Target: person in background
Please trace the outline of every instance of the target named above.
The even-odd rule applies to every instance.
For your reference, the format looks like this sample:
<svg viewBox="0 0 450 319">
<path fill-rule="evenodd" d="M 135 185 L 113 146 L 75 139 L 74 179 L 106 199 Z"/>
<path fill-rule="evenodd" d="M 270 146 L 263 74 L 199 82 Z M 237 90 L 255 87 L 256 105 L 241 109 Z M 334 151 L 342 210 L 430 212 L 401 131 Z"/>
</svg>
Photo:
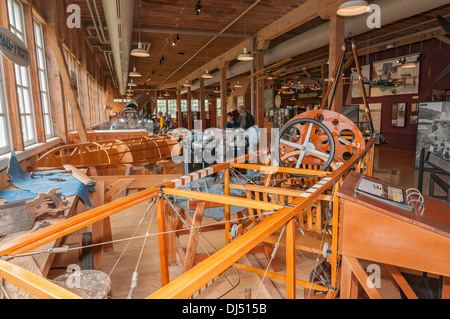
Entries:
<svg viewBox="0 0 450 319">
<path fill-rule="evenodd" d="M 234 114 L 231 112 L 230 111 L 227 115 L 228 121 L 226 125 L 226 129 L 237 129 L 238 127 L 237 121 L 235 121 Z"/>
<path fill-rule="evenodd" d="M 160 134 L 165 134 L 167 129 L 167 124 L 165 120 L 162 112 L 159 112 L 158 115 L 160 119 Z"/>
<path fill-rule="evenodd" d="M 255 121 L 253 116 L 249 113 L 246 111 L 245 107 L 241 105 L 241 106 L 238 107 L 239 116 L 238 119 L 238 127 L 243 129 L 246 130 L 254 126 L 255 125 Z"/>
</svg>

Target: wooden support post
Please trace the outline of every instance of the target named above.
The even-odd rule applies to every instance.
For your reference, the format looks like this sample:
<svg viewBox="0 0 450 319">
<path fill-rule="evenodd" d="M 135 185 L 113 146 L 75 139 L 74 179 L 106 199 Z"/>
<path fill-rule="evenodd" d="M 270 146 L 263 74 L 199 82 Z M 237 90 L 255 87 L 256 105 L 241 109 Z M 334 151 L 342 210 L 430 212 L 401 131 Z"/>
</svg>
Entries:
<svg viewBox="0 0 450 319">
<path fill-rule="evenodd" d="M 201 225 L 204 212 L 205 208 L 205 203 L 198 203 L 194 214 L 189 237 L 188 244 L 186 250 L 182 273 L 184 273 L 193 267 L 196 254 L 197 247 L 199 239 L 200 230 L 199 228 Z"/>
<path fill-rule="evenodd" d="M 221 102 L 221 129 L 225 129 L 227 122 L 228 103 L 227 84 L 227 70 L 228 64 L 226 64 L 220 67 L 221 82 L 220 80 Z"/>
<path fill-rule="evenodd" d="M 49 23 L 44 26 L 44 31 L 45 37 L 47 41 L 47 45 L 51 48 L 54 53 L 54 56 L 59 67 L 61 79 L 64 87 L 65 93 L 67 94 L 72 112 L 74 123 L 79 133 L 80 139 L 82 143 L 86 143 L 90 141 L 89 140 L 87 133 L 86 127 L 84 123 L 75 88 L 73 87 L 67 64 L 63 54 L 62 48 L 57 37 L 55 28 L 53 23 Z"/>
<path fill-rule="evenodd" d="M 157 217 L 159 245 L 160 256 L 161 278 L 163 287 L 167 285 L 170 281 L 169 272 L 168 256 L 167 249 L 167 235 L 165 234 L 166 230 L 165 219 L 164 204 L 164 200 L 161 193 L 157 200 Z"/>
<path fill-rule="evenodd" d="M 35 122 L 37 138 L 38 142 L 42 143 L 46 143 L 46 136 L 44 126 L 42 103 L 40 91 L 40 86 L 36 52 L 35 45 L 35 35 L 34 31 L 32 7 L 29 3 L 28 5 L 24 5 L 24 23 L 25 25 L 28 50 L 30 55 L 30 78 L 31 82 L 34 113 Z"/>
<path fill-rule="evenodd" d="M 231 228 L 230 221 L 231 217 L 230 212 L 230 205 L 225 205 L 225 233 L 226 245 L 230 244 L 231 239 L 230 228 Z M 224 183 L 224 195 L 226 196 L 230 196 L 230 170 L 229 168 L 225 170 Z"/>
<path fill-rule="evenodd" d="M 345 38 L 345 18 L 337 15 L 336 13 L 332 13 L 330 19 L 330 53 L 329 51 L 330 59 L 329 70 L 332 71 L 340 63 L 339 58 Z M 331 110 L 336 111 L 334 112 L 342 113 L 343 109 L 343 85 L 342 74 L 337 74 L 336 82 L 338 81 L 334 98 Z"/>
<path fill-rule="evenodd" d="M 334 193 L 332 198 L 333 206 L 333 212 L 332 227 L 333 235 L 332 240 L 331 273 L 331 284 L 333 288 L 337 288 L 337 279 L 338 257 L 338 241 L 339 219 L 339 198 L 337 195 L 340 185 L 340 181 L 336 183 Z"/>
<path fill-rule="evenodd" d="M 183 126 L 183 116 L 181 106 L 181 86 L 177 86 L 177 118 L 178 128 L 184 127 Z"/>
<path fill-rule="evenodd" d="M 202 130 L 206 130 L 207 129 L 206 120 L 206 106 L 205 101 L 206 97 L 205 90 L 205 82 L 203 78 L 201 76 L 199 80 L 200 82 L 200 91 L 199 95 L 201 112 Z"/>
<path fill-rule="evenodd" d="M 257 126 L 263 129 L 265 125 L 264 114 L 265 110 L 264 109 L 264 97 L 265 85 L 264 80 L 258 80 L 256 83 L 256 101 L 255 114 L 253 114 Z M 264 59 L 265 51 L 257 51 L 256 55 L 255 64 L 255 71 L 258 72 L 263 71 L 265 66 Z"/>
<path fill-rule="evenodd" d="M 104 220 L 100 220 L 92 225 L 93 244 L 98 244 L 104 242 Z M 96 190 L 93 196 L 93 204 L 95 208 L 103 206 L 105 202 L 105 193 L 104 182 L 98 182 L 96 185 Z M 103 266 L 103 246 L 98 246 L 93 248 L 94 254 L 94 265 L 96 270 L 102 270 Z"/>
<path fill-rule="evenodd" d="M 294 218 L 288 222 L 286 230 L 286 263 L 287 299 L 296 299 L 296 264 L 295 260 L 296 256 L 295 239 L 295 234 L 296 226 L 295 228 Z"/>
<path fill-rule="evenodd" d="M 193 130 L 193 125 L 192 106 L 192 92 L 191 87 L 188 87 L 187 90 L 187 104 L 188 122 L 188 128 L 189 130 Z"/>
<path fill-rule="evenodd" d="M 350 266 L 345 259 L 342 262 L 341 273 L 342 277 L 341 278 L 341 286 L 340 291 L 341 289 L 340 299 L 356 299 L 358 294 L 358 283 L 356 278 L 353 274 Z"/>
<path fill-rule="evenodd" d="M 6 94 L 8 102 L 8 106 L 10 125 L 12 144 L 14 150 L 19 151 L 24 151 L 24 145 L 22 137 L 22 130 L 20 118 L 19 105 L 18 96 L 16 88 L 15 67 L 13 63 L 3 57 L 3 62 L 6 87 Z M 7 4 L 7 0 L 0 0 L 0 12 L 3 14 L 0 14 L 0 26 L 9 29 L 9 25 Z"/>
</svg>

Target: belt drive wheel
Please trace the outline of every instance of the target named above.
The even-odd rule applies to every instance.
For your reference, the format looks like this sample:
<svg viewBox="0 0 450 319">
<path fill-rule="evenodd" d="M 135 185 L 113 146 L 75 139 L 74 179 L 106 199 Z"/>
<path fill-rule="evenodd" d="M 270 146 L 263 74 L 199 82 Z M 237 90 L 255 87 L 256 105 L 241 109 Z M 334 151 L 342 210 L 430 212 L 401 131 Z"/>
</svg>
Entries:
<svg viewBox="0 0 450 319">
<path fill-rule="evenodd" d="M 326 171 L 331 167 L 334 170 L 353 158 L 357 150 L 365 150 L 365 143 L 363 135 L 354 123 L 343 115 L 332 111 L 324 110 L 316 110 L 303 113 L 290 121 L 283 127 L 277 139 L 275 146 L 275 154 L 281 167 L 306 168 L 316 167 L 317 170 Z M 304 175 L 290 174 L 296 177 L 305 178 L 313 177 Z"/>
</svg>

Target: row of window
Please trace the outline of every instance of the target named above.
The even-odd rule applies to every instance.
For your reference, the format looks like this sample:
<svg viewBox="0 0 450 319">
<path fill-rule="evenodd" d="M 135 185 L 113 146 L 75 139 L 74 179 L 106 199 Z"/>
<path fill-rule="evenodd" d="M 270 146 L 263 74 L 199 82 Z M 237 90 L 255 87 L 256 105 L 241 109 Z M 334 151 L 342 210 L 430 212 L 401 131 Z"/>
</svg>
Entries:
<svg viewBox="0 0 450 319">
<path fill-rule="evenodd" d="M 157 105 L 157 113 L 162 112 L 164 115 L 166 112 L 173 117 L 176 117 L 177 111 L 177 100 L 158 100 Z M 200 112 L 200 101 L 197 99 L 193 99 L 191 102 L 191 112 Z M 187 100 L 181 100 L 181 112 L 187 112 Z M 218 116 L 221 116 L 220 112 L 221 106 L 221 99 L 217 99 Z M 207 99 L 205 102 L 205 111 L 208 112 L 209 110 L 209 102 Z"/>
<path fill-rule="evenodd" d="M 24 146 L 28 146 L 38 143 L 37 139 L 36 126 L 32 94 L 32 89 L 39 89 L 42 103 L 42 112 L 44 125 L 45 135 L 47 139 L 54 136 L 53 130 L 47 74 L 47 69 L 45 59 L 45 51 L 42 25 L 35 19 L 33 19 L 34 37 L 39 83 L 39 88 L 31 88 L 31 82 L 30 71 L 29 67 L 14 65 L 20 119 L 22 130 L 22 135 Z M 12 147 L 8 115 L 8 102 L 6 96 L 6 84 L 4 79 L 3 62 L 0 58 L 0 155 L 10 152 Z M 22 2 L 15 0 L 7 0 L 8 10 L 9 27 L 12 32 L 27 45 Z"/>
</svg>

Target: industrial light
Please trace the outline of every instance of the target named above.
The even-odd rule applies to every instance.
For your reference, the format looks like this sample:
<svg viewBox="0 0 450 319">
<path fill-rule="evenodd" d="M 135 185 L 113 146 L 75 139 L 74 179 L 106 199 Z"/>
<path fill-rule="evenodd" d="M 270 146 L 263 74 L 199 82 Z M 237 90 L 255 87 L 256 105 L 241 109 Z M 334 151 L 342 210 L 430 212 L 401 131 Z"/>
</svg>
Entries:
<svg viewBox="0 0 450 319">
<path fill-rule="evenodd" d="M 132 72 L 130 72 L 129 76 L 133 78 L 135 78 L 142 77 L 142 73 L 141 75 L 138 71 L 137 73 L 136 67 L 134 67 Z"/>
<path fill-rule="evenodd" d="M 289 89 L 290 87 L 285 83 L 284 82 L 281 88 L 284 89 Z"/>
<path fill-rule="evenodd" d="M 206 71 L 202 76 L 203 79 L 209 79 L 213 78 L 213 75 L 210 74 L 208 70 L 206 70 Z"/>
<path fill-rule="evenodd" d="M 169 97 L 170 95 L 166 90 L 166 94 L 165 92 L 164 96 Z"/>
<path fill-rule="evenodd" d="M 244 48 L 244 53 L 238 56 L 238 60 L 241 61 L 250 61 L 254 60 L 253 56 L 249 53 L 248 54 L 247 48 Z"/>
<path fill-rule="evenodd" d="M 143 47 L 141 40 L 141 30 L 140 25 L 141 27 L 140 20 L 140 0 L 138 0 L 137 4 L 138 8 L 138 12 L 139 28 L 139 35 L 138 48 L 131 51 L 131 55 L 135 57 L 141 57 L 146 58 L 144 57 L 149 57 L 150 55 Z"/>
<path fill-rule="evenodd" d="M 250 61 L 254 60 L 253 56 L 249 53 L 248 53 L 246 45 L 248 44 L 246 44 L 245 45 L 243 54 L 239 55 L 238 58 L 239 61 Z M 245 16 L 245 38 L 246 43 L 247 43 L 247 16 Z"/>
<path fill-rule="evenodd" d="M 241 88 L 244 87 L 240 84 L 239 80 L 234 87 L 237 88 Z"/>
<path fill-rule="evenodd" d="M 137 85 L 133 80 L 132 78 L 130 82 L 128 85 L 130 87 L 137 87 Z"/>
<path fill-rule="evenodd" d="M 148 52 L 148 51 L 143 48 L 143 44 L 140 42 L 138 42 L 138 48 L 134 49 L 131 51 L 131 55 L 135 57 L 148 57 L 151 55 Z"/>
<path fill-rule="evenodd" d="M 217 87 L 216 88 L 214 91 L 215 94 L 217 94 L 221 93 L 220 89 Z"/>
<path fill-rule="evenodd" d="M 368 1 L 358 1 L 350 0 L 352 1 L 347 1 L 340 6 L 337 12 L 338 15 L 343 16 L 354 16 L 363 14 L 368 12 L 369 10 L 369 6 L 367 2 Z"/>
<path fill-rule="evenodd" d="M 192 83 L 191 85 L 187 79 L 186 82 L 184 85 L 184 87 L 192 87 Z"/>
</svg>

